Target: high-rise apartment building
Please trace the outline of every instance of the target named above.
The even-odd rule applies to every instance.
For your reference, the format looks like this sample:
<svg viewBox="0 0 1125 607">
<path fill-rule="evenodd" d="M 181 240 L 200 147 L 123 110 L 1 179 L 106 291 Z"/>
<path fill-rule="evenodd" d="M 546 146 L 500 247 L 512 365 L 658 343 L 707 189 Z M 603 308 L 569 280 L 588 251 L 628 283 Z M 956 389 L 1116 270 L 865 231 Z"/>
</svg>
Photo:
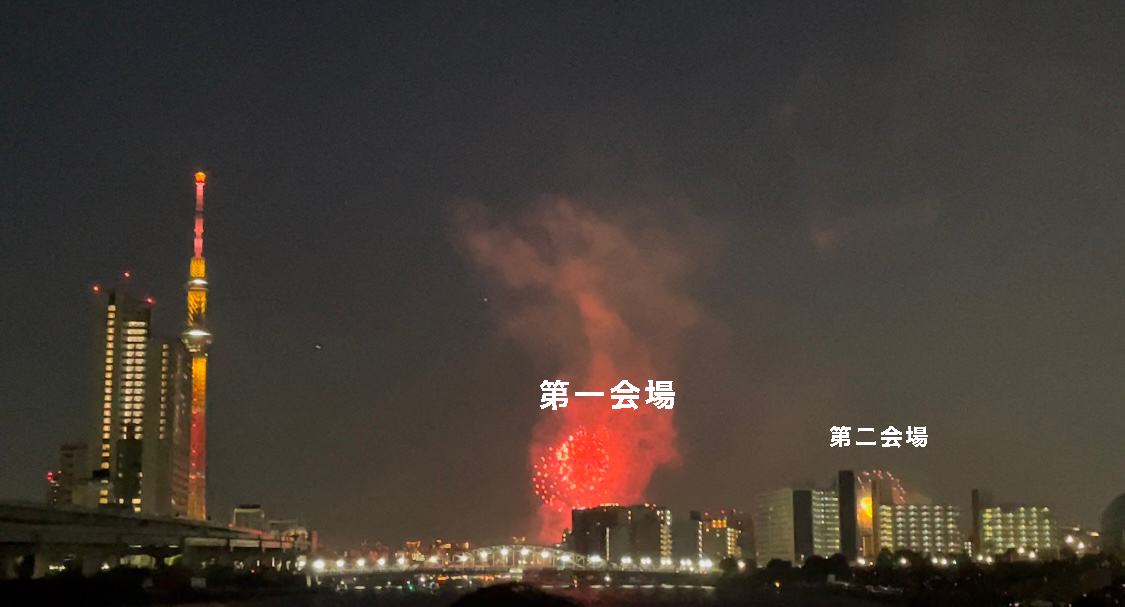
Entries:
<svg viewBox="0 0 1125 607">
<path fill-rule="evenodd" d="M 778 559 L 800 564 L 813 555 L 827 557 L 840 551 L 839 503 L 835 492 L 812 489 L 783 488 L 759 496 L 755 517 L 756 549 L 755 557 L 759 565 L 763 566 L 771 560 Z"/>
<path fill-rule="evenodd" d="M 691 511 L 687 518 L 676 520 L 672 525 L 672 537 L 673 557 L 677 563 L 685 559 L 696 562 L 703 556 L 703 524 L 702 517 L 698 511 Z"/>
<path fill-rule="evenodd" d="M 670 558 L 672 554 L 672 519 L 670 510 L 649 504 L 630 506 L 606 505 L 585 509 L 572 510 L 572 546 L 575 551 L 588 556 L 596 556 L 617 562 L 624 556 L 636 561 L 648 557 L 659 564 L 661 558 Z"/>
<path fill-rule="evenodd" d="M 1041 556 L 1053 555 L 1058 549 L 1056 537 L 1056 520 L 1054 514 L 1049 507 L 1005 504 L 994 507 L 984 508 L 981 514 L 981 539 L 983 554 L 999 554 L 1011 549 L 1037 553 Z"/>
<path fill-rule="evenodd" d="M 178 341 L 155 338 L 151 333 L 152 299 L 134 296 L 126 288 L 104 289 L 95 287 L 99 302 L 97 362 L 98 380 L 94 426 L 91 432 L 85 470 L 87 486 L 82 502 L 91 507 L 114 507 L 156 515 L 186 515 L 185 477 L 188 459 L 187 442 L 187 414 L 186 351 Z"/>
<path fill-rule="evenodd" d="M 877 531 L 879 546 L 893 551 L 908 550 L 921 554 L 938 555 L 962 553 L 964 546 L 964 540 L 961 529 L 961 512 L 959 507 L 952 505 L 880 504 L 878 517 L 879 526 Z"/>
</svg>

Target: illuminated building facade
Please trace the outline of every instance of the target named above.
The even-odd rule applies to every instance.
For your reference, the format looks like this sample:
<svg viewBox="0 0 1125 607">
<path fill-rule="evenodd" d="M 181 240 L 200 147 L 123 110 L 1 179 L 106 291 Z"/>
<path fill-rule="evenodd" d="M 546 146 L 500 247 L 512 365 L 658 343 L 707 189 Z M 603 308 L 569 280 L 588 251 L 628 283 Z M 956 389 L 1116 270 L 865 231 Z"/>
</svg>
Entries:
<svg viewBox="0 0 1125 607">
<path fill-rule="evenodd" d="M 801 564 L 812 555 L 827 557 L 838 552 L 840 547 L 839 502 L 834 491 L 785 488 L 759 495 L 755 517 L 756 549 L 755 558 L 760 567 L 775 559 Z"/>
<path fill-rule="evenodd" d="M 86 471 L 81 481 L 87 485 L 83 496 L 72 500 L 93 507 L 114 507 L 155 515 L 186 515 L 187 429 L 187 397 L 186 352 L 178 341 L 156 338 L 151 333 L 152 299 L 135 297 L 123 288 L 105 290 L 94 287 L 99 300 L 100 317 L 97 328 L 97 355 L 98 382 L 95 412 L 96 418 L 86 458 Z"/>
<path fill-rule="evenodd" d="M 878 535 L 880 547 L 891 551 L 908 550 L 925 555 L 939 555 L 956 554 L 962 552 L 964 547 L 964 539 L 961 529 L 961 512 L 959 507 L 951 505 L 881 504 L 879 508 L 878 523 Z"/>
<path fill-rule="evenodd" d="M 1053 513 L 1049 507 L 1004 504 L 983 509 L 981 516 L 981 528 L 983 553 L 987 555 L 1003 553 L 1009 550 L 1022 551 L 1026 553 L 1033 551 L 1043 557 L 1056 554 L 1058 548 L 1056 533 L 1056 521 Z"/>
<path fill-rule="evenodd" d="M 702 550 L 704 555 L 716 561 L 728 557 L 737 557 L 742 555 L 738 545 L 740 532 L 734 525 L 733 517 L 728 515 L 726 511 L 722 511 L 716 516 L 705 514 L 702 523 Z"/>
<path fill-rule="evenodd" d="M 207 298 L 208 287 L 205 262 L 203 255 L 203 221 L 205 174 L 201 172 L 195 175 L 196 189 L 196 198 L 194 228 L 194 254 L 190 263 L 187 291 L 187 324 L 181 340 L 190 353 L 191 365 L 190 450 L 188 484 L 188 517 L 198 520 L 206 520 L 206 384 L 208 352 L 212 337 L 206 326 Z"/>
</svg>

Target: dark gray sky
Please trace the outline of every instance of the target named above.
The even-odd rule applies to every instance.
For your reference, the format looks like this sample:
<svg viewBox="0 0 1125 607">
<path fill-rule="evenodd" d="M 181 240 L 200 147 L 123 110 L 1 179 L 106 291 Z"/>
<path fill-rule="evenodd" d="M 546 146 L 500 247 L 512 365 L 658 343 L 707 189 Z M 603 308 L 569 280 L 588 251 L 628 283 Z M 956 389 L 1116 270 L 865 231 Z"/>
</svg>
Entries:
<svg viewBox="0 0 1125 607">
<path fill-rule="evenodd" d="M 1116 2 L 987 4 L 823 3 L 272 3 L 262 12 L 228 3 L 55 2 L 6 7 L 0 26 L 0 177 L 4 183 L 0 243 L 8 295 L 0 300 L 0 497 L 40 499 L 59 443 L 79 437 L 92 397 L 87 388 L 89 285 L 129 268 L 157 299 L 161 325 L 174 335 L 183 316 L 182 287 L 191 250 L 192 172 L 209 171 L 206 254 L 211 278 L 210 506 L 219 519 L 237 502 L 260 502 L 277 515 L 301 515 L 331 540 L 455 537 L 495 540 L 532 530 L 527 447 L 546 370 L 502 332 L 493 301 L 507 297 L 460 251 L 449 214 L 456 200 L 476 199 L 503 221 L 515 221 L 545 196 L 564 196 L 627 229 L 623 216 L 676 229 L 686 215 L 705 237 L 685 253 L 698 265 L 674 290 L 695 303 L 704 319 L 676 345 L 681 466 L 657 472 L 648 497 L 676 508 L 750 507 L 759 492 L 804 479 L 825 482 L 839 467 L 884 467 L 935 499 L 965 502 L 972 486 L 990 487 L 999 500 L 1053 502 L 1066 520 L 1095 525 L 1105 503 L 1125 489 L 1123 458 L 1125 193 L 1125 7 Z M 927 449 L 828 448 L 829 427 L 928 425 Z"/>
</svg>

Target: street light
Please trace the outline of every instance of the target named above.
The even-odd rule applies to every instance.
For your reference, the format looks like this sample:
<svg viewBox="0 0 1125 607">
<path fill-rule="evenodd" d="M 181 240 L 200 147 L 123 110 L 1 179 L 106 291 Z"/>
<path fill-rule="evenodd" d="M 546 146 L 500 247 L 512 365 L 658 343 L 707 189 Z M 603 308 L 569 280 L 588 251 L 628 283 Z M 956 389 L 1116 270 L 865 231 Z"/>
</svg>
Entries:
<svg viewBox="0 0 1125 607">
<path fill-rule="evenodd" d="M 313 563 L 313 568 L 318 571 L 322 571 L 326 565 L 325 561 L 322 559 L 316 559 Z"/>
</svg>

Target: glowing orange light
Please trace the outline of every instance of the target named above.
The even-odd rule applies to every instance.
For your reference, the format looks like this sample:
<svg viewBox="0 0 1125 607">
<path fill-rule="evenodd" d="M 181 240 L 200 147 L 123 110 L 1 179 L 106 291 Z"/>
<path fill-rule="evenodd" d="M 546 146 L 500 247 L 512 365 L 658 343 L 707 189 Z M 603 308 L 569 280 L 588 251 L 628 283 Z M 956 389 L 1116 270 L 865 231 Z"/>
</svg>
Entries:
<svg viewBox="0 0 1125 607">
<path fill-rule="evenodd" d="M 204 172 L 197 172 L 195 175 L 195 179 L 196 183 L 205 183 L 206 176 Z"/>
<path fill-rule="evenodd" d="M 871 496 L 864 496 L 860 501 L 860 512 L 867 521 L 873 518 L 873 501 Z"/>
</svg>

